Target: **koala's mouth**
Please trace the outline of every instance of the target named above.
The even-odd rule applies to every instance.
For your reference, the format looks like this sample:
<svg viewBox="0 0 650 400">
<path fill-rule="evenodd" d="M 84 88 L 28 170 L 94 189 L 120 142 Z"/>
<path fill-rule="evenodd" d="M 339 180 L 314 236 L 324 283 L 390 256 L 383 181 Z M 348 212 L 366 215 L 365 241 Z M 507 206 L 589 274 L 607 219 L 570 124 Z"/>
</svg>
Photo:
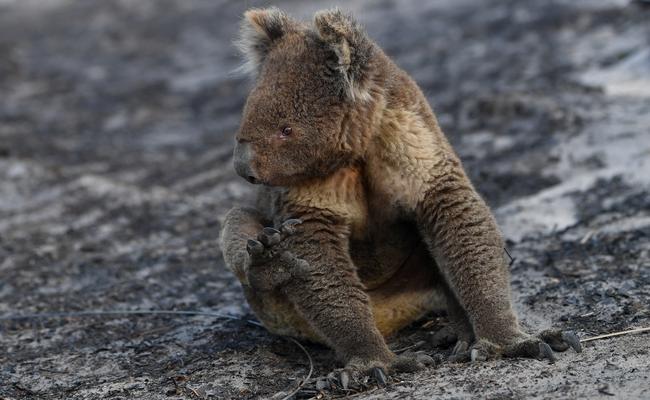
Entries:
<svg viewBox="0 0 650 400">
<path fill-rule="evenodd" d="M 255 177 L 251 175 L 249 175 L 244 178 L 250 183 L 253 184 L 262 184 L 262 181 Z"/>
</svg>

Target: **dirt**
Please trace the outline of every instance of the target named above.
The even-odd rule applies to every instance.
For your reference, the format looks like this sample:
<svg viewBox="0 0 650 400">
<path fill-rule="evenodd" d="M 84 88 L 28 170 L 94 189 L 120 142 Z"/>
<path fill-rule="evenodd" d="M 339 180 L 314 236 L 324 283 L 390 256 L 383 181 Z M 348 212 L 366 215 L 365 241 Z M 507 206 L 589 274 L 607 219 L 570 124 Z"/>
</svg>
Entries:
<svg viewBox="0 0 650 400">
<path fill-rule="evenodd" d="M 217 242 L 220 223 L 228 208 L 251 197 L 251 186 L 235 176 L 231 166 L 232 139 L 249 84 L 245 78 L 232 74 L 239 61 L 231 44 L 243 9 L 261 2 L 138 0 L 84 1 L 0 0 L 0 318 L 0 399 L 265 399 L 296 387 L 310 368 L 306 355 L 294 344 L 244 320 L 254 319 L 233 276 L 225 269 Z M 513 254 L 512 283 L 515 304 L 524 326 L 532 332 L 555 326 L 574 330 L 581 338 L 650 324 L 650 9 L 640 1 L 611 0 L 559 1 L 358 1 L 338 3 L 354 11 L 380 45 L 421 84 L 479 191 L 493 207 Z M 560 353 L 558 363 L 518 359 L 468 364 L 446 362 L 449 349 L 433 347 L 429 340 L 446 321 L 432 314 L 391 340 L 392 349 L 416 346 L 443 361 L 420 373 L 396 375 L 391 386 L 358 394 L 356 398 L 468 399 L 473 398 L 650 398 L 650 334 L 630 335 L 585 343 L 584 353 Z M 7 319 L 22 314 L 90 310 L 195 310 L 225 314 L 243 319 L 170 315 L 114 315 L 37 319 Z M 329 349 L 305 343 L 314 363 L 315 377 L 337 367 Z M 276 5 L 304 18 L 334 2 L 281 1 Z"/>
</svg>

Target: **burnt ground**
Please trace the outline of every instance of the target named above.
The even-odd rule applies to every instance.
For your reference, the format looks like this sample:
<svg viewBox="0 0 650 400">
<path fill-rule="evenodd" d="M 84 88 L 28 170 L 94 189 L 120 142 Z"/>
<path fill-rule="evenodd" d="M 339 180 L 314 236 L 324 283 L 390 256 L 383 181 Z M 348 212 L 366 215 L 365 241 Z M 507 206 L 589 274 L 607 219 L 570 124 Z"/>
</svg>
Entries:
<svg viewBox="0 0 650 400">
<path fill-rule="evenodd" d="M 231 45 L 242 10 L 261 2 L 137 0 L 128 1 L 1 0 L 0 9 L 0 316 L 43 312 L 101 310 L 203 310 L 254 319 L 234 278 L 225 269 L 217 242 L 220 223 L 229 207 L 251 196 L 250 187 L 234 175 L 230 165 L 232 138 L 249 83 L 230 73 L 239 63 Z M 650 8 L 624 0 L 546 1 L 358 1 L 347 3 L 385 50 L 421 84 L 480 192 L 494 208 L 516 261 L 512 268 L 513 295 L 523 323 L 532 332 L 553 326 L 575 330 L 582 338 L 650 324 Z M 244 321 L 202 316 L 117 315 L 50 319 L 0 320 L 0 399 L 247 399 L 268 397 L 295 387 L 308 371 L 307 357 L 297 346 Z M 583 354 L 563 353 L 555 365 L 535 360 L 503 360 L 472 364 L 446 363 L 419 373 L 397 375 L 394 385 L 360 394 L 356 398 L 650 398 L 650 335 L 642 333 L 586 343 Z M 445 320 L 431 315 L 392 340 L 395 350 L 426 342 L 418 348 L 443 359 L 450 350 L 432 347 L 427 340 Z M 336 366 L 328 350 L 306 343 L 318 376 Z M 303 18 L 331 3 L 284 1 L 277 4 Z"/>
</svg>

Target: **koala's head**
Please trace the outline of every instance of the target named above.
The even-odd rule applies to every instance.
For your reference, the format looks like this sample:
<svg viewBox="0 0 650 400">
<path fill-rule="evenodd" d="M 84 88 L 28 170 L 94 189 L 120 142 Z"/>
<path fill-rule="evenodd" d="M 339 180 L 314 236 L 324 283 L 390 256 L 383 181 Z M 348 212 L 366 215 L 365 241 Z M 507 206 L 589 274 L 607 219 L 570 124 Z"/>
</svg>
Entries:
<svg viewBox="0 0 650 400">
<path fill-rule="evenodd" d="M 255 78 L 255 84 L 246 102 L 234 154 L 235 170 L 249 182 L 269 185 L 290 186 L 311 178 L 325 176 L 335 169 L 352 161 L 355 155 L 345 137 L 351 110 L 359 102 L 368 101 L 369 63 L 375 47 L 356 22 L 339 10 L 323 11 L 314 15 L 314 27 L 299 23 L 277 9 L 251 9 L 245 13 L 239 45 L 246 59 L 245 67 Z"/>
</svg>

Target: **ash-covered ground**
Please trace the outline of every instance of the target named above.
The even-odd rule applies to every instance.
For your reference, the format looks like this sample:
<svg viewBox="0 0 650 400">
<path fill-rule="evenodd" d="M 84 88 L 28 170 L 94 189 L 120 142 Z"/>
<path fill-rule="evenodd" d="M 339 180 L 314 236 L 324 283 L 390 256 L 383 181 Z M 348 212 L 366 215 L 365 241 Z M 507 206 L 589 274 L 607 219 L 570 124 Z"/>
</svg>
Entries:
<svg viewBox="0 0 650 400">
<path fill-rule="evenodd" d="M 240 62 L 231 44 L 244 8 L 268 4 L 254 1 L 82 0 L 1 0 L 0 13 L 0 317 L 43 312 L 99 310 L 202 310 L 253 318 L 235 279 L 225 269 L 217 242 L 221 219 L 229 208 L 252 195 L 250 186 L 235 176 L 230 164 L 233 139 L 249 82 L 230 73 Z M 516 261 L 512 268 L 513 295 L 522 321 L 531 332 L 554 326 L 573 330 L 582 337 L 650 325 L 650 6 L 624 0 L 542 1 L 433 1 L 359 0 L 339 4 L 353 11 L 387 52 L 421 84 L 476 185 L 495 210 Z M 200 316 L 131 315 L 0 321 L 0 399 L 264 399 L 293 389 L 308 372 L 308 359 L 296 345 L 243 321 Z M 585 352 L 560 354 L 558 363 L 519 359 L 467 364 L 445 363 L 420 373 L 396 375 L 393 385 L 361 394 L 355 398 L 471 399 L 476 398 L 650 398 L 650 335 L 644 333 L 585 343 Z M 434 347 L 427 341 L 445 321 L 432 315 L 392 340 L 394 350 L 413 346 L 444 359 L 449 350 Z M 304 18 L 335 3 L 282 1 L 276 5 Z M 336 366 L 329 350 L 306 343 L 319 376 Z"/>
</svg>

